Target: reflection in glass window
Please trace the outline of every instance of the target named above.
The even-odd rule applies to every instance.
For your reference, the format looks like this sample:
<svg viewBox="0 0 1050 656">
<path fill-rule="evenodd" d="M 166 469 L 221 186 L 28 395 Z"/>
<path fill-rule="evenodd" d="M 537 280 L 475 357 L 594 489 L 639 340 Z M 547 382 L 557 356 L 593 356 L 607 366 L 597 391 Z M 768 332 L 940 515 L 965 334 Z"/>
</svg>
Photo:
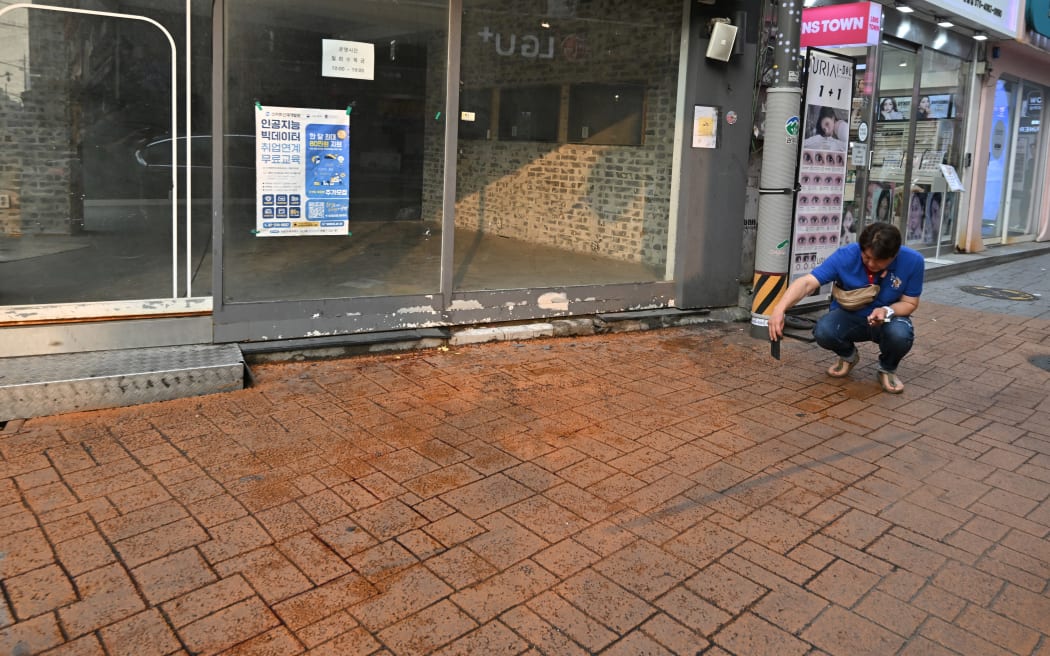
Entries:
<svg viewBox="0 0 1050 656">
<path fill-rule="evenodd" d="M 225 212 L 223 300 L 228 303 L 277 300 L 372 297 L 432 293 L 439 288 L 440 254 L 440 214 L 423 217 L 425 202 L 442 203 L 448 8 L 447 2 L 436 0 L 413 4 L 411 11 L 387 0 L 348 0 L 335 6 L 326 0 L 228 0 L 226 4 Z M 236 166 L 245 143 L 238 135 L 255 135 L 256 104 L 263 106 L 345 111 L 349 121 L 347 170 L 349 235 L 323 235 L 259 237 L 257 231 L 255 171 Z M 323 57 L 322 46 L 326 40 L 352 53 L 354 71 Z"/>
<path fill-rule="evenodd" d="M 667 259 L 670 198 L 682 3 L 669 0 L 641 3 L 619 0 L 605 3 L 561 2 L 522 3 L 509 0 L 465 0 L 461 48 L 461 82 L 464 89 L 497 88 L 499 134 L 492 140 L 462 140 L 458 146 L 454 287 L 465 291 L 652 281 L 664 279 Z"/>
<path fill-rule="evenodd" d="M 642 141 L 645 92 L 644 84 L 637 83 L 607 84 L 585 83 L 572 86 L 570 92 L 569 141 L 596 144 L 619 145 L 641 145 Z"/>
<path fill-rule="evenodd" d="M 506 141 L 557 141 L 561 99 L 561 90 L 557 85 L 501 89 L 499 96 L 500 107 L 499 120 L 499 139 Z"/>
<path fill-rule="evenodd" d="M 183 66 L 186 44 L 184 4 L 155 0 L 142 0 L 131 8 L 111 7 L 114 17 L 54 11 L 43 5 L 9 10 L 0 20 L 0 196 L 0 281 L 18 281 L 18 285 L 0 285 L 0 305 L 44 304 L 172 298 L 187 295 L 187 277 L 192 278 L 192 296 L 208 296 L 210 289 L 210 178 L 195 143 L 193 176 L 195 203 L 186 204 L 185 72 Z M 208 134 L 210 82 L 208 61 L 198 57 L 191 72 L 191 107 L 194 128 Z M 207 52 L 210 41 L 210 5 L 194 3 L 191 50 Z M 172 93 L 178 110 L 178 163 L 172 166 Z M 188 205 L 192 208 L 192 244 L 187 258 L 185 228 Z M 162 29 L 137 17 L 154 19 L 172 35 L 175 52 Z M 178 177 L 179 197 L 173 197 L 172 172 Z M 172 58 L 179 68 L 177 81 L 172 79 Z M 87 3 L 58 3 L 75 9 Z"/>
</svg>

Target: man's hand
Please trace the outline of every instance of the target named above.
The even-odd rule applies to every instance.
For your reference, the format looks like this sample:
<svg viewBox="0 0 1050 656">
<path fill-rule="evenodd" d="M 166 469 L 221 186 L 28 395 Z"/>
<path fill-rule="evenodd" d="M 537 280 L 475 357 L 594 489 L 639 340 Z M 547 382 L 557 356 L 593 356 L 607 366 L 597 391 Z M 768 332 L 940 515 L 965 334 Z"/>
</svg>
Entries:
<svg viewBox="0 0 1050 656">
<path fill-rule="evenodd" d="M 771 342 L 772 341 L 778 341 L 783 335 L 783 331 L 785 324 L 785 312 L 778 307 L 774 309 L 768 321 L 768 329 Z"/>
<path fill-rule="evenodd" d="M 885 306 L 875 308 L 867 318 L 868 326 L 875 326 L 882 325 L 886 320 L 886 311 Z"/>
<path fill-rule="evenodd" d="M 768 321 L 768 329 L 771 341 L 777 341 L 782 337 L 785 324 L 785 313 L 802 299 L 818 290 L 821 283 L 811 274 L 806 274 L 791 283 L 773 309 Z"/>
</svg>

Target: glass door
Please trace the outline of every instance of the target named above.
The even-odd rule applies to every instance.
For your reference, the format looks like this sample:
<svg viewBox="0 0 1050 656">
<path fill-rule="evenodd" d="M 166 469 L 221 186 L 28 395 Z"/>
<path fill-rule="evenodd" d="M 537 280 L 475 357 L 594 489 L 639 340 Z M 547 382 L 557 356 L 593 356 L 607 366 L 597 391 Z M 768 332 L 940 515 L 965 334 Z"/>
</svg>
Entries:
<svg viewBox="0 0 1050 656">
<path fill-rule="evenodd" d="M 430 294 L 439 290 L 445 132 L 445 99 L 448 39 L 448 2 L 437 1 L 404 6 L 384 0 L 353 0 L 334 4 L 325 0 L 228 0 L 224 3 L 223 232 L 222 302 L 228 304 L 325 299 L 355 299 Z"/>
<path fill-rule="evenodd" d="M 1040 189 L 1035 185 L 1039 174 L 1044 169 L 1043 154 L 1045 150 L 1040 145 L 1042 132 L 1044 88 L 1027 82 L 1017 84 L 1017 95 L 1014 105 L 1017 109 L 1013 127 L 1013 149 L 1010 159 L 1009 191 L 1006 195 L 1003 210 L 1001 239 L 1006 243 L 1033 239 L 1037 223 L 1036 210 L 1040 202 Z"/>
<path fill-rule="evenodd" d="M 982 213 L 982 233 L 985 243 L 1000 243 L 1004 239 L 1009 191 L 1012 141 L 1016 110 L 1017 92 L 1020 86 L 1017 82 L 1006 78 L 1000 78 L 996 83 L 992 111 L 991 132 L 987 155 L 988 159 Z"/>
<path fill-rule="evenodd" d="M 944 187 L 940 164 L 948 164 L 962 171 L 965 111 L 970 63 L 962 59 L 924 47 L 922 54 L 921 78 L 914 116 L 914 136 L 912 140 L 913 166 L 906 239 L 907 243 L 914 248 L 927 248 L 934 252 L 938 242 L 952 242 L 959 194 L 940 191 Z"/>
<path fill-rule="evenodd" d="M 877 103 L 871 146 L 870 170 L 865 198 L 865 214 L 870 221 L 892 222 L 905 232 L 904 219 L 907 215 L 906 204 L 908 200 L 907 185 L 911 172 L 911 125 L 912 105 L 919 58 L 915 51 L 883 41 L 879 59 Z"/>
</svg>

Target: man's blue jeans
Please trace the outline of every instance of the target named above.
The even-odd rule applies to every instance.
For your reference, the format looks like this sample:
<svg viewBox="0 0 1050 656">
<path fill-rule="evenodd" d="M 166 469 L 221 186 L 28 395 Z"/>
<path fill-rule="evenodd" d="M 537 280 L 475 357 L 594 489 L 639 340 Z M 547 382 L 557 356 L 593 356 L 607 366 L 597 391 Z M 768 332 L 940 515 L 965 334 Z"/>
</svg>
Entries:
<svg viewBox="0 0 1050 656">
<path fill-rule="evenodd" d="M 891 321 L 875 326 L 868 326 L 867 316 L 862 313 L 854 313 L 836 308 L 819 319 L 814 329 L 814 336 L 819 346 L 834 352 L 841 358 L 848 359 L 853 357 L 857 342 L 873 341 L 880 346 L 879 371 L 895 372 L 901 360 L 911 349 L 914 339 L 914 328 L 909 317 L 892 317 Z"/>
</svg>

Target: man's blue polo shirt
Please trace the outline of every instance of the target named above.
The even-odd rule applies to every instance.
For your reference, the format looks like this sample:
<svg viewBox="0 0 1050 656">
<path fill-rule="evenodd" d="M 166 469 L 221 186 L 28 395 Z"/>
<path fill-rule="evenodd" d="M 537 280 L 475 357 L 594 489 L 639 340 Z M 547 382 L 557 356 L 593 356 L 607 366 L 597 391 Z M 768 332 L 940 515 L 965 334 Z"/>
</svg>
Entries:
<svg viewBox="0 0 1050 656">
<path fill-rule="evenodd" d="M 903 245 L 897 256 L 887 268 L 885 276 L 874 280 L 880 287 L 880 292 L 873 303 L 854 312 L 867 316 L 875 308 L 891 304 L 899 300 L 902 296 L 919 297 L 922 292 L 925 266 L 923 256 L 918 252 Z M 861 258 L 861 248 L 856 242 L 838 249 L 811 272 L 822 285 L 837 281 L 845 291 L 868 286 L 868 276 Z M 832 299 L 831 309 L 838 309 L 838 303 Z"/>
</svg>

